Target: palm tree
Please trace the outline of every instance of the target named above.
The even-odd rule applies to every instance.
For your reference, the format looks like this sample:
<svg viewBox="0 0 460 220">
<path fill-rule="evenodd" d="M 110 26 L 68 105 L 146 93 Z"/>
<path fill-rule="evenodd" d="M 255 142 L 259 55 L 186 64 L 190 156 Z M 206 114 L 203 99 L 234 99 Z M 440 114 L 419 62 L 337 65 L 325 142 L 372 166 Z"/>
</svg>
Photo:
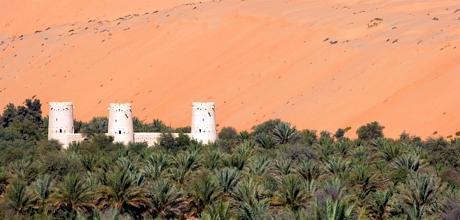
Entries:
<svg viewBox="0 0 460 220">
<path fill-rule="evenodd" d="M 199 167 L 198 158 L 198 154 L 195 150 L 191 152 L 187 152 L 180 154 L 176 157 L 174 159 L 174 164 L 176 168 L 172 170 L 173 174 L 172 178 L 178 182 L 182 184 L 184 181 L 188 173 L 198 168 Z"/>
<path fill-rule="evenodd" d="M 229 204 L 227 203 L 219 202 L 216 204 L 214 204 L 210 206 L 208 210 L 203 213 L 201 217 L 202 220 L 232 220 L 236 218 L 233 218 L 229 208 Z"/>
<path fill-rule="evenodd" d="M 389 202 L 393 195 L 393 189 L 389 189 L 384 191 L 378 191 L 371 196 L 371 202 L 369 206 L 368 207 L 369 213 L 371 217 L 377 220 L 381 220 L 386 219 L 388 218 L 387 213 L 388 215 L 388 210 Z"/>
<path fill-rule="evenodd" d="M 268 149 L 269 149 L 273 148 L 276 144 L 273 139 L 275 139 L 271 136 L 273 135 L 269 135 L 265 133 L 260 133 L 255 136 L 255 140 L 257 144 L 263 148 Z"/>
<path fill-rule="evenodd" d="M 293 160 L 289 158 L 282 158 L 275 160 L 275 167 L 279 174 L 283 175 L 287 175 L 291 173 L 293 169 L 293 164 L 294 166 Z"/>
<path fill-rule="evenodd" d="M 238 169 L 238 170 L 242 170 L 245 166 L 247 162 L 250 158 L 251 157 L 253 152 L 252 150 L 253 144 L 250 142 L 246 141 L 239 145 L 239 146 L 229 159 L 229 165 L 234 167 Z"/>
<path fill-rule="evenodd" d="M 13 182 L 10 189 L 9 190 L 6 195 L 6 196 L 8 207 L 14 210 L 15 215 L 20 214 L 25 214 L 31 212 L 34 207 L 35 199 L 32 194 L 32 193 L 28 191 L 27 186 L 24 181 L 18 180 L 14 182 Z"/>
<path fill-rule="evenodd" d="M 261 177 L 267 174 L 270 170 L 271 161 L 268 157 L 264 156 L 258 156 L 254 158 L 249 165 L 249 173 L 252 175 L 256 176 Z"/>
<path fill-rule="evenodd" d="M 94 205 L 92 204 L 93 194 L 92 190 L 89 184 L 83 179 L 81 177 L 74 174 L 70 174 L 65 177 L 62 183 L 57 186 L 50 197 L 50 204 L 57 210 L 55 211 L 62 210 L 65 212 L 68 212 L 71 216 L 75 216 L 77 212 L 87 212 L 93 209 Z"/>
<path fill-rule="evenodd" d="M 37 199 L 38 205 L 41 213 L 42 212 L 43 212 L 45 208 L 46 203 L 49 198 L 51 194 L 51 189 L 53 184 L 53 180 L 50 175 L 41 175 L 43 176 L 39 176 L 39 177 L 34 184 L 34 192 Z"/>
<path fill-rule="evenodd" d="M 147 158 L 147 163 L 143 169 L 143 172 L 147 178 L 149 178 L 152 180 L 156 180 L 161 177 L 166 170 L 169 166 L 169 159 L 166 154 L 162 153 L 154 153 Z"/>
<path fill-rule="evenodd" d="M 346 200 L 335 200 L 327 199 L 327 200 L 323 202 L 319 202 L 317 201 L 313 214 L 313 219 L 317 219 L 338 220 L 342 220 L 353 219 L 353 214 L 354 206 L 353 204 L 349 204 Z"/>
<path fill-rule="evenodd" d="M 253 220 L 260 219 L 268 219 L 269 217 L 268 213 L 269 207 L 269 192 L 261 185 L 252 179 L 245 179 L 238 184 L 231 194 L 234 202 L 234 205 L 237 209 L 239 219 Z"/>
<path fill-rule="evenodd" d="M 317 163 L 311 160 L 305 160 L 301 162 L 301 163 L 297 168 L 297 172 L 305 179 L 303 180 L 309 181 L 316 180 L 320 175 L 321 174 L 319 166 Z"/>
<path fill-rule="evenodd" d="M 417 171 L 423 165 L 423 161 L 420 159 L 418 155 L 412 154 L 405 154 L 399 157 L 394 160 L 393 165 L 396 168 L 401 169 L 405 169 L 413 171 Z"/>
<path fill-rule="evenodd" d="M 414 173 L 408 177 L 406 184 L 399 187 L 400 192 L 401 190 L 400 198 L 403 203 L 403 207 L 405 212 L 410 219 L 423 219 L 426 215 L 435 211 L 440 200 L 441 193 L 445 186 L 437 177 L 430 174 Z"/>
<path fill-rule="evenodd" d="M 193 182 L 191 188 L 191 194 L 192 202 L 197 211 L 197 214 L 199 214 L 203 211 L 206 206 L 213 203 L 221 194 L 221 192 L 218 185 L 212 175 L 206 175 L 201 177 L 200 177 Z"/>
<path fill-rule="evenodd" d="M 203 162 L 205 167 L 210 170 L 212 170 L 216 169 L 220 166 L 222 162 L 223 154 L 218 150 L 211 150 L 206 156 L 206 157 Z"/>
<path fill-rule="evenodd" d="M 151 185 L 147 193 L 147 197 L 149 201 L 150 213 L 153 218 L 159 217 L 163 219 L 180 218 L 183 214 L 188 204 L 182 192 L 177 189 L 169 182 L 165 180 L 158 180 Z"/>
<path fill-rule="evenodd" d="M 128 166 L 118 168 L 111 173 L 107 175 L 107 184 L 101 186 L 99 194 L 99 200 L 102 201 L 103 208 L 109 207 L 120 210 L 120 213 L 123 214 L 127 212 L 131 213 L 136 211 L 145 207 L 147 203 L 147 199 L 145 195 L 145 191 L 143 187 L 142 176 L 133 172 L 129 168 Z"/>
<path fill-rule="evenodd" d="M 383 159 L 387 161 L 391 161 L 401 155 L 402 151 L 402 149 L 401 144 L 392 143 L 385 139 L 380 139 L 377 141 L 378 147 L 379 149 Z"/>
<path fill-rule="evenodd" d="M 215 172 L 215 176 L 217 177 L 217 181 L 219 184 L 221 188 L 224 193 L 228 193 L 235 187 L 239 180 L 240 176 L 239 172 L 240 171 L 235 168 L 222 168 L 224 169 Z"/>
<path fill-rule="evenodd" d="M 8 183 L 8 178 L 2 167 L 0 167 L 0 194 L 1 196 L 4 192 Z"/>
<path fill-rule="evenodd" d="M 275 200 L 274 204 L 284 206 L 288 208 L 295 213 L 302 208 L 305 208 L 310 195 L 307 194 L 305 190 L 301 180 L 297 177 L 292 175 L 284 176 L 279 187 L 280 187 L 275 196 Z"/>
<path fill-rule="evenodd" d="M 361 164 L 356 164 L 352 170 L 351 176 L 352 182 L 357 189 L 358 191 L 358 195 L 359 199 L 364 200 L 369 194 L 370 193 L 375 190 L 377 186 L 374 180 L 375 176 L 368 166 Z"/>
<path fill-rule="evenodd" d="M 95 167 L 99 157 L 98 156 L 98 155 L 89 154 L 85 154 L 80 157 L 81 164 L 82 163 L 86 170 L 91 172 L 94 171 Z"/>
<path fill-rule="evenodd" d="M 293 128 L 289 123 L 281 122 L 275 126 L 275 127 L 272 134 L 275 140 L 278 144 L 284 144 L 288 143 L 297 137 L 297 132 L 294 126 Z"/>
<path fill-rule="evenodd" d="M 239 218 L 239 219 L 246 220 L 262 220 L 269 219 L 270 217 L 268 212 L 269 210 L 269 200 L 267 199 L 262 199 L 264 200 L 254 201 L 252 203 L 244 202 L 239 206 L 237 210 Z"/>
<path fill-rule="evenodd" d="M 344 174 L 348 171 L 349 167 L 349 162 L 338 157 L 331 157 L 330 159 L 325 162 L 325 166 L 328 171 L 332 174 L 339 176 L 343 175 Z"/>
</svg>

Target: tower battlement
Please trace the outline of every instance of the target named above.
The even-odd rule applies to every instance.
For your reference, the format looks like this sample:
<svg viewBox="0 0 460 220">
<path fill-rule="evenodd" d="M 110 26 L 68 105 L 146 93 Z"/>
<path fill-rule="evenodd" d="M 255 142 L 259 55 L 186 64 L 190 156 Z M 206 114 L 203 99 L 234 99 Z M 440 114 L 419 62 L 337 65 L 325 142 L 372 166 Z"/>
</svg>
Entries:
<svg viewBox="0 0 460 220">
<path fill-rule="evenodd" d="M 109 106 L 108 110 L 111 111 L 132 111 L 132 104 L 130 103 L 110 103 Z"/>
</svg>

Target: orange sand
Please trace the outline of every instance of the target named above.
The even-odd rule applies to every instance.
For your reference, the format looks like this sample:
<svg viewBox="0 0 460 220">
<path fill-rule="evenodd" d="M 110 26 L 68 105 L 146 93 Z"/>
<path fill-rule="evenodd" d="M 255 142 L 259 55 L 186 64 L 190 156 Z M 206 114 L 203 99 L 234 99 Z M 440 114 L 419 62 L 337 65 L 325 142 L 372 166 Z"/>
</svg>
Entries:
<svg viewBox="0 0 460 220">
<path fill-rule="evenodd" d="M 191 101 L 216 101 L 218 125 L 246 129 L 267 119 L 280 118 L 292 122 L 299 128 L 334 131 L 340 127 L 356 127 L 367 122 L 377 120 L 386 126 L 385 133 L 394 137 L 405 131 L 425 137 L 436 131 L 442 135 L 450 135 L 460 130 L 460 57 L 460 2 L 456 0 L 425 1 L 361 0 L 220 0 L 210 1 L 164 0 L 108 1 L 0 0 L 0 101 L 0 107 L 12 102 L 20 104 L 25 98 L 35 96 L 44 101 L 74 101 L 77 119 L 87 120 L 96 115 L 106 115 L 108 103 L 132 101 L 134 105 L 134 114 L 142 119 L 159 118 L 174 126 L 187 126 L 191 121 Z"/>
</svg>

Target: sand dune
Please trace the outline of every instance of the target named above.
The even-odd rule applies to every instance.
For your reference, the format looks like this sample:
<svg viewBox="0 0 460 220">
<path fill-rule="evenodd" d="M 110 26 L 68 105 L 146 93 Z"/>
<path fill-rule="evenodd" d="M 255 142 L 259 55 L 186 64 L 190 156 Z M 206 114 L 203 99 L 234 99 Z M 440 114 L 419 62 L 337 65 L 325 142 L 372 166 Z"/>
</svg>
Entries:
<svg viewBox="0 0 460 220">
<path fill-rule="evenodd" d="M 425 137 L 433 134 L 450 135 L 460 130 L 460 94 L 458 90 L 460 83 L 460 2 L 456 0 L 423 1 L 370 0 L 365 2 L 358 0 L 246 0 L 196 1 L 164 0 L 156 1 L 138 0 L 128 4 L 117 1 L 61 1 L 57 6 L 51 1 L 0 1 L 0 5 L 7 5 L 0 10 L 0 107 L 10 102 L 20 103 L 26 98 L 37 96 L 45 102 L 51 101 L 70 100 L 75 103 L 77 119 L 87 120 L 95 115 L 105 115 L 110 102 L 133 101 L 134 114 L 145 120 L 160 118 L 174 126 L 189 125 L 191 101 L 216 101 L 219 125 L 247 129 L 256 123 L 272 118 L 280 118 L 293 122 L 298 128 L 325 129 L 333 131 L 340 127 L 356 127 L 367 122 L 377 120 L 386 126 L 386 134 L 397 137 L 403 130 Z M 57 9 L 46 10 L 51 6 Z"/>
</svg>

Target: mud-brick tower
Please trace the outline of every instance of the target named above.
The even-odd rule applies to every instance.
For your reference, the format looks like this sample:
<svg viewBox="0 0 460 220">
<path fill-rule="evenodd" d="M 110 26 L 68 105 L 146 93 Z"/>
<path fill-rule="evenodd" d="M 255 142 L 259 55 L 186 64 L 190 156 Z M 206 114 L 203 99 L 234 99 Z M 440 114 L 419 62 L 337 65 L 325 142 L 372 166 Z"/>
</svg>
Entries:
<svg viewBox="0 0 460 220">
<path fill-rule="evenodd" d="M 210 143 L 215 142 L 216 138 L 217 138 L 216 129 L 215 108 L 215 104 L 212 102 L 194 102 L 192 105 L 192 116 L 191 135 L 192 139 L 202 142 L 206 144 Z"/>
<path fill-rule="evenodd" d="M 129 103 L 112 103 L 109 107 L 108 135 L 113 136 L 114 138 L 114 142 L 124 143 L 125 145 L 134 142 L 133 121 L 132 112 L 132 105 Z"/>
<path fill-rule="evenodd" d="M 48 134 L 48 140 L 56 140 L 60 142 L 64 146 L 68 146 L 68 142 L 67 138 L 68 134 L 73 134 L 74 132 L 73 104 L 70 102 L 49 102 L 49 111 Z"/>
</svg>

